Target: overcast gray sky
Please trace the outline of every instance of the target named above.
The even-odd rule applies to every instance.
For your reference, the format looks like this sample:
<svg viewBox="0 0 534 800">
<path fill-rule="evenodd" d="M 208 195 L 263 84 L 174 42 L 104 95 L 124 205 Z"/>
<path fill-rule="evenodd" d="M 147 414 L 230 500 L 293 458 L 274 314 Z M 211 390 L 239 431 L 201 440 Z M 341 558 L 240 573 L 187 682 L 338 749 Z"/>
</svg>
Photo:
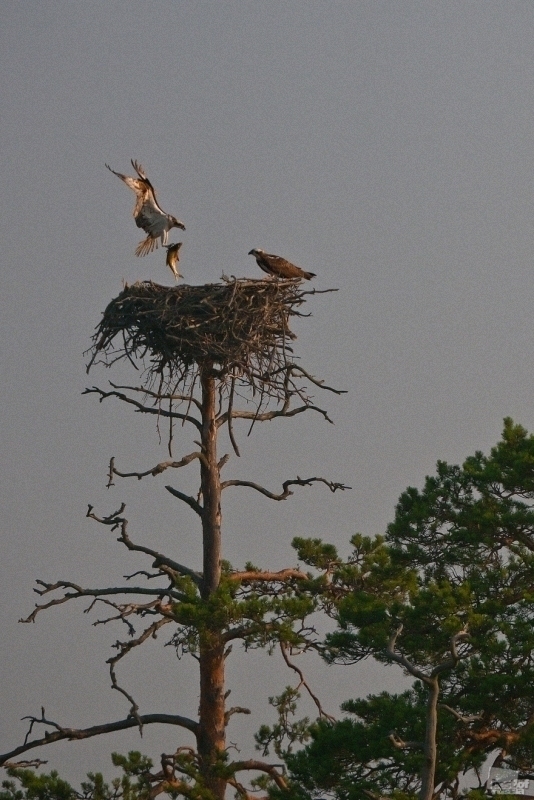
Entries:
<svg viewBox="0 0 534 800">
<path fill-rule="evenodd" d="M 310 300 L 311 318 L 297 323 L 298 353 L 307 370 L 350 393 L 322 398 L 336 425 L 311 418 L 269 424 L 248 438 L 237 428 L 243 457 L 228 464 L 226 475 L 260 480 L 273 489 L 295 475 L 320 475 L 352 485 L 352 492 L 334 496 L 318 485 L 280 505 L 234 492 L 225 505 L 225 556 L 239 566 L 248 560 L 273 569 L 296 563 L 288 542 L 296 535 L 325 537 L 346 553 L 352 533 L 380 534 L 392 518 L 396 500 L 407 485 L 420 485 L 438 458 L 456 462 L 497 442 L 506 414 L 532 430 L 533 266 L 534 3 L 529 0 L 367 0 L 223 0 L 128 0 L 2 0 L 0 152 L 3 186 L 0 220 L 2 247 L 0 427 L 2 442 L 0 601 L 1 665 L 0 752 L 20 742 L 26 729 L 19 717 L 45 709 L 64 725 L 83 726 L 122 717 L 128 704 L 111 689 L 105 661 L 119 632 L 91 626 L 81 604 L 50 611 L 31 626 L 16 623 L 34 607 L 34 578 L 71 580 L 103 587 L 148 564 L 123 553 L 111 535 L 84 517 L 88 502 L 105 514 L 127 501 L 132 535 L 198 567 L 201 541 L 192 515 L 164 491 L 167 475 L 146 484 L 124 482 L 106 492 L 106 467 L 112 454 L 122 469 L 148 469 L 164 457 L 152 421 L 81 394 L 85 387 L 114 377 L 103 371 L 85 375 L 84 351 L 105 306 L 127 282 L 143 279 L 172 283 L 160 250 L 141 260 L 133 255 L 141 236 L 132 219 L 133 195 L 103 165 L 128 173 L 130 157 L 142 161 L 164 208 L 186 222 L 181 267 L 188 283 L 216 282 L 222 274 L 261 276 L 248 250 L 260 246 L 317 273 L 314 286 L 341 290 Z M 154 644 L 124 667 L 120 674 L 143 710 L 195 714 L 197 700 L 194 668 Z M 134 731 L 119 738 L 61 745 L 40 754 L 72 779 L 106 766 L 109 749 L 138 748 L 154 756 L 173 747 L 165 736 L 148 730 L 142 742 Z M 255 654 L 229 662 L 233 704 L 255 708 L 248 732 L 265 720 L 265 698 L 293 680 Z M 398 672 L 314 666 L 314 688 L 332 713 L 348 696 L 398 686 Z M 182 487 L 194 486 L 192 468 L 172 480 Z M 185 431 L 176 451 L 191 449 Z M 237 724 L 230 738 L 243 743 Z"/>
</svg>

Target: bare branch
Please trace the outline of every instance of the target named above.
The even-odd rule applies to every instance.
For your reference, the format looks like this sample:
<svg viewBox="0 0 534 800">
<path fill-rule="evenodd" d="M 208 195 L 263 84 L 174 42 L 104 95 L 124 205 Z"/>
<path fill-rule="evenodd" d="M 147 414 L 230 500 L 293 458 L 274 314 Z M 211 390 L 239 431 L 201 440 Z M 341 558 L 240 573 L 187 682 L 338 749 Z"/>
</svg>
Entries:
<svg viewBox="0 0 534 800">
<path fill-rule="evenodd" d="M 235 390 L 235 377 L 232 377 L 231 381 L 230 392 L 228 402 L 227 416 L 229 437 L 234 451 L 239 458 L 240 456 L 240 452 L 234 436 L 233 428 L 232 424 L 233 416 L 233 405 Z"/>
<path fill-rule="evenodd" d="M 159 390 L 155 392 L 144 386 L 118 385 L 110 381 L 110 385 L 112 385 L 114 389 L 120 390 L 121 389 L 139 393 L 146 396 L 151 397 L 158 403 L 162 400 L 169 400 L 173 402 L 186 402 L 189 406 L 193 404 L 201 411 L 201 403 L 189 391 L 187 394 L 173 393 L 166 393 Z"/>
<path fill-rule="evenodd" d="M 304 486 L 309 486 L 313 483 L 318 482 L 324 483 L 333 492 L 339 490 L 343 491 L 352 488 L 341 483 L 334 483 L 322 478 L 315 477 L 307 479 L 300 479 L 297 475 L 296 479 L 286 481 L 282 484 L 283 490 L 280 494 L 276 494 L 253 482 L 240 480 L 230 480 L 221 482 L 221 490 L 233 486 L 241 486 L 254 489 L 270 499 L 280 501 L 285 499 L 289 496 L 293 495 L 293 492 L 289 490 L 289 486 L 295 485 Z"/>
<path fill-rule="evenodd" d="M 251 713 L 250 709 L 242 707 L 236 706 L 237 707 L 232 707 L 225 712 L 225 722 L 227 723 L 232 715 L 237 714 L 241 714 L 250 715 Z"/>
<path fill-rule="evenodd" d="M 287 651 L 287 646 L 280 640 L 280 649 L 285 662 L 287 666 L 298 674 L 300 680 L 299 684 L 296 688 L 297 691 L 303 686 L 306 690 L 308 694 L 315 704 L 319 712 L 320 717 L 323 717 L 331 722 L 335 722 L 337 720 L 333 716 L 328 714 L 324 711 L 320 702 L 316 695 L 312 691 L 304 676 L 303 672 L 293 663 L 290 660 Z"/>
<path fill-rule="evenodd" d="M 109 397 L 115 397 L 126 403 L 133 405 L 140 413 L 152 414 L 161 417 L 168 417 L 174 419 L 180 419 L 185 422 L 189 422 L 197 427 L 198 430 L 201 430 L 201 423 L 192 416 L 174 411 L 167 411 L 160 408 L 149 407 L 123 393 L 115 390 L 106 392 L 98 387 L 94 386 L 84 390 L 81 395 L 95 393 L 100 396 L 100 402 Z"/>
<path fill-rule="evenodd" d="M 403 624 L 401 623 L 393 633 L 388 643 L 386 650 L 387 655 L 394 661 L 404 667 L 410 674 L 424 682 L 426 684 L 434 683 L 426 673 L 419 669 L 401 654 L 396 652 L 395 649 L 397 640 L 403 629 Z"/>
<path fill-rule="evenodd" d="M 185 494 L 171 486 L 165 486 L 166 490 L 174 496 L 181 500 L 192 508 L 198 516 L 202 516 L 202 507 L 199 502 L 192 497 Z"/>
<path fill-rule="evenodd" d="M 43 708 L 41 718 L 31 716 L 22 718 L 31 720 L 25 743 L 7 753 L 0 754 L 0 766 L 4 765 L 13 758 L 32 749 L 58 741 L 63 740 L 75 741 L 85 739 L 104 734 L 127 729 L 138 726 L 138 720 L 132 717 L 83 729 L 67 728 L 45 718 Z M 187 729 L 195 735 L 198 735 L 198 723 L 193 720 L 183 716 L 166 714 L 147 714 L 138 716 L 142 725 L 155 724 L 164 724 L 173 725 Z M 46 731 L 43 738 L 27 741 L 35 724 L 47 725 L 55 729 L 54 733 Z"/>
<path fill-rule="evenodd" d="M 226 455 L 222 456 L 217 465 L 217 467 L 220 471 L 225 464 L 229 462 L 230 456 L 229 454 L 224 454 Z"/>
<path fill-rule="evenodd" d="M 23 618 L 18 621 L 24 623 L 34 622 L 38 613 L 51 607 L 60 605 L 70 600 L 85 597 L 91 597 L 96 598 L 127 594 L 138 595 L 148 595 L 159 599 L 168 596 L 177 600 L 183 599 L 183 595 L 171 588 L 151 589 L 140 587 L 108 587 L 101 589 L 85 589 L 73 583 L 66 581 L 58 581 L 52 584 L 37 579 L 36 583 L 44 587 L 42 590 L 35 588 L 34 592 L 42 596 L 58 589 L 73 589 L 73 592 L 65 592 L 62 597 L 56 598 L 44 604 L 37 604 L 33 612 L 27 618 Z"/>
<path fill-rule="evenodd" d="M 131 707 L 129 715 L 135 718 L 138 723 L 141 734 L 143 724 L 138 712 L 138 706 L 131 695 L 122 687 L 119 684 L 116 677 L 115 668 L 116 664 L 135 647 L 141 645 L 149 638 L 156 638 L 157 633 L 162 626 L 169 623 L 174 620 L 165 617 L 156 621 L 142 632 L 142 634 L 135 639 L 128 642 L 116 642 L 115 646 L 119 651 L 117 655 L 107 660 L 107 662 L 110 666 L 110 675 L 113 688 L 123 694 L 131 703 Z"/>
<path fill-rule="evenodd" d="M 321 414 L 329 423 L 334 424 L 325 410 L 312 404 L 308 404 L 291 409 L 287 403 L 287 409 L 285 406 L 280 409 L 263 412 L 232 410 L 232 419 L 246 419 L 254 421 L 266 421 L 281 417 L 292 417 L 304 412 L 311 410 L 315 411 Z M 228 421 L 228 411 L 217 417 L 217 427 L 220 427 Z"/>
<path fill-rule="evenodd" d="M 457 650 L 458 643 L 464 640 L 469 635 L 467 630 L 463 630 L 451 637 L 450 644 L 451 657 L 446 659 L 438 665 L 428 674 L 417 667 L 403 655 L 395 651 L 396 644 L 397 640 L 403 629 L 402 622 L 393 633 L 387 645 L 386 652 L 390 659 L 401 665 L 406 669 L 408 673 L 417 678 L 429 686 L 434 686 L 438 675 L 442 672 L 455 667 L 460 657 Z"/>
<path fill-rule="evenodd" d="M 102 524 L 111 526 L 113 530 L 120 526 L 121 532 L 118 541 L 123 543 L 131 552 L 141 552 L 154 557 L 153 567 L 157 568 L 161 568 L 165 567 L 177 574 L 189 576 L 199 586 L 202 579 L 201 573 L 195 571 L 181 564 L 146 546 L 134 544 L 130 539 L 127 532 L 127 520 L 119 516 L 125 509 L 124 503 L 118 511 L 107 517 L 100 517 L 93 513 L 93 507 L 89 504 L 88 509 L 87 516 Z M 181 596 L 182 595 L 178 595 L 178 600 Z"/>
<path fill-rule="evenodd" d="M 267 773 L 272 778 L 279 788 L 286 790 L 289 786 L 281 773 L 280 773 L 275 765 L 271 765 L 264 762 L 253 759 L 251 759 L 244 761 L 238 761 L 234 762 L 230 765 L 233 774 L 244 771 L 258 771 Z"/>
<path fill-rule="evenodd" d="M 478 721 L 483 719 L 483 715 L 476 715 L 464 716 L 454 709 L 446 704 L 440 704 L 439 707 L 444 709 L 451 713 L 457 720 L 465 724 L 469 724 L 473 722 Z"/>
<path fill-rule="evenodd" d="M 301 296 L 303 297 L 308 295 L 312 296 L 316 294 L 321 294 L 332 293 L 340 290 L 337 288 L 324 289 L 322 290 L 315 288 L 309 289 L 301 291 Z"/>
<path fill-rule="evenodd" d="M 458 644 L 468 638 L 470 637 L 466 627 L 452 636 L 450 640 L 450 649 L 451 657 L 436 666 L 431 672 L 431 676 L 434 677 L 442 672 L 455 667 L 460 659 L 461 658 L 458 652 Z"/>
<path fill-rule="evenodd" d="M 300 366 L 296 364 L 292 363 L 283 366 L 279 369 L 269 374 L 274 377 L 279 372 L 287 371 L 292 375 L 294 375 L 307 378 L 313 384 L 322 389 L 339 395 L 348 393 L 348 390 L 339 390 L 325 384 L 324 380 L 317 379 Z"/>
<path fill-rule="evenodd" d="M 139 480 L 149 475 L 155 476 L 160 474 L 167 469 L 177 469 L 187 465 L 196 459 L 203 460 L 204 456 L 201 452 L 196 451 L 185 456 L 179 461 L 169 461 L 161 462 L 154 467 L 143 472 L 130 472 L 124 473 L 116 469 L 114 456 L 110 459 L 109 476 L 107 488 L 114 485 L 113 478 L 113 474 L 123 478 L 130 477 L 135 477 Z"/>
</svg>

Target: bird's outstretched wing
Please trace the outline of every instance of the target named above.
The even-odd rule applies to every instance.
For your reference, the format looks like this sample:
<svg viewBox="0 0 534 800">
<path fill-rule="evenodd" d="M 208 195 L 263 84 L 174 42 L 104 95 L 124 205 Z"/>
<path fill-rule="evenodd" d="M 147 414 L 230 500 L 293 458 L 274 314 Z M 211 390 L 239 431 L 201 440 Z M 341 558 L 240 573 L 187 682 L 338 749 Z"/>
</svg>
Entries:
<svg viewBox="0 0 534 800">
<path fill-rule="evenodd" d="M 107 164 L 105 166 L 114 174 L 118 177 L 131 189 L 136 193 L 136 202 L 133 213 L 137 226 L 145 228 L 143 223 L 138 220 L 148 219 L 158 214 L 165 217 L 167 216 L 158 204 L 154 188 L 140 163 L 132 159 L 131 163 L 139 178 L 137 178 L 125 175 L 114 170 Z"/>
<path fill-rule="evenodd" d="M 165 213 L 158 204 L 154 188 L 140 163 L 132 159 L 131 163 L 138 177 L 131 177 L 115 171 L 106 164 L 107 168 L 118 177 L 131 189 L 136 193 L 136 199 L 133 214 L 137 227 L 143 229 L 148 235 L 146 239 L 140 242 L 136 250 L 136 255 L 144 256 L 158 248 L 158 237 L 164 245 L 167 239 L 168 231 L 173 227 L 185 228 L 184 224 L 172 216 Z"/>
<path fill-rule="evenodd" d="M 114 170 L 106 163 L 106 167 L 114 174 L 118 177 L 131 189 L 136 193 L 136 202 L 133 213 L 134 218 L 136 218 L 143 205 L 150 197 L 157 207 L 157 203 L 152 185 L 146 176 L 141 166 L 136 162 L 132 160 L 132 164 L 139 177 L 137 178 L 125 175 Z"/>
<path fill-rule="evenodd" d="M 145 173 L 141 165 L 136 161 L 132 159 L 131 164 L 139 176 L 140 180 L 139 182 L 143 184 L 145 188 L 143 194 L 142 202 L 139 206 L 138 212 L 133 216 L 138 216 L 145 206 L 149 206 L 153 213 L 158 213 L 166 217 L 166 213 L 162 210 L 157 201 L 155 190 Z M 143 227 L 138 223 L 138 227 Z"/>
</svg>

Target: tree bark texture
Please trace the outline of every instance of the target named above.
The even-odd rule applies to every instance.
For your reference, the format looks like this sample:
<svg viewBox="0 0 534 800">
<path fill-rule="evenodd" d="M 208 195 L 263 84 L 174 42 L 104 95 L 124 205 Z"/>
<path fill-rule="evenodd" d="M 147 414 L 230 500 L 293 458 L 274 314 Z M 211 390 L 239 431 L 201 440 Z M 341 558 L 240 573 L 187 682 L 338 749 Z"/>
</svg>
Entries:
<svg viewBox="0 0 534 800">
<path fill-rule="evenodd" d="M 439 695 L 439 681 L 437 675 L 425 681 L 428 688 L 427 711 L 426 725 L 424 747 L 424 761 L 421 778 L 422 778 L 419 800 L 432 800 L 434 789 L 437 755 L 437 710 Z"/>
<path fill-rule="evenodd" d="M 221 640 L 221 635 L 214 632 L 212 636 L 206 636 L 200 646 L 200 656 L 199 660 L 200 678 L 199 733 L 197 739 L 197 744 L 201 770 L 207 787 L 218 800 L 222 800 L 225 796 L 226 782 L 224 778 L 217 777 L 213 772 L 218 758 L 225 751 L 225 695 L 224 644 Z"/>
<path fill-rule="evenodd" d="M 202 521 L 203 535 L 203 575 L 202 596 L 206 600 L 219 586 L 221 571 L 221 495 L 220 478 L 217 457 L 216 398 L 215 379 L 212 374 L 212 364 L 208 363 L 201 369 L 202 409 L 202 428 L 201 439 L 203 459 L 201 461 Z"/>
<path fill-rule="evenodd" d="M 200 630 L 199 663 L 200 679 L 199 732 L 197 743 L 201 770 L 207 787 L 218 800 L 224 800 L 226 785 L 224 778 L 217 777 L 213 771 L 219 756 L 225 751 L 225 647 L 220 630 Z M 221 572 L 221 490 L 217 451 L 216 404 L 215 379 L 212 373 L 212 364 L 205 364 L 200 373 L 202 396 L 202 422 L 201 443 L 202 447 L 201 474 L 203 548 L 203 579 L 201 589 L 202 599 L 207 601 L 219 587 Z"/>
</svg>

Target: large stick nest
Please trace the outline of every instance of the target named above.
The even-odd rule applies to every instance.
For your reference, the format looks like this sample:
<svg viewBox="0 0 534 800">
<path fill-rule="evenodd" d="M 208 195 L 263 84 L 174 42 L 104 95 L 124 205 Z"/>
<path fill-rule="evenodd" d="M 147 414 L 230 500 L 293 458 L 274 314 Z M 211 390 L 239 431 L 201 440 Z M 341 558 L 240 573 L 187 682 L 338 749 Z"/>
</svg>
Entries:
<svg viewBox="0 0 534 800">
<path fill-rule="evenodd" d="M 157 380 L 168 386 L 174 386 L 193 378 L 199 368 L 207 367 L 215 369 L 220 378 L 241 379 L 253 387 L 283 372 L 292 361 L 290 341 L 296 338 L 289 328 L 290 316 L 303 316 L 297 309 L 313 291 L 303 290 L 300 281 L 226 279 L 224 283 L 167 287 L 146 281 L 127 286 L 107 307 L 94 335 L 88 369 L 98 360 L 108 365 L 125 358 L 135 363 L 141 360 L 147 369 L 151 380 Z"/>
</svg>

